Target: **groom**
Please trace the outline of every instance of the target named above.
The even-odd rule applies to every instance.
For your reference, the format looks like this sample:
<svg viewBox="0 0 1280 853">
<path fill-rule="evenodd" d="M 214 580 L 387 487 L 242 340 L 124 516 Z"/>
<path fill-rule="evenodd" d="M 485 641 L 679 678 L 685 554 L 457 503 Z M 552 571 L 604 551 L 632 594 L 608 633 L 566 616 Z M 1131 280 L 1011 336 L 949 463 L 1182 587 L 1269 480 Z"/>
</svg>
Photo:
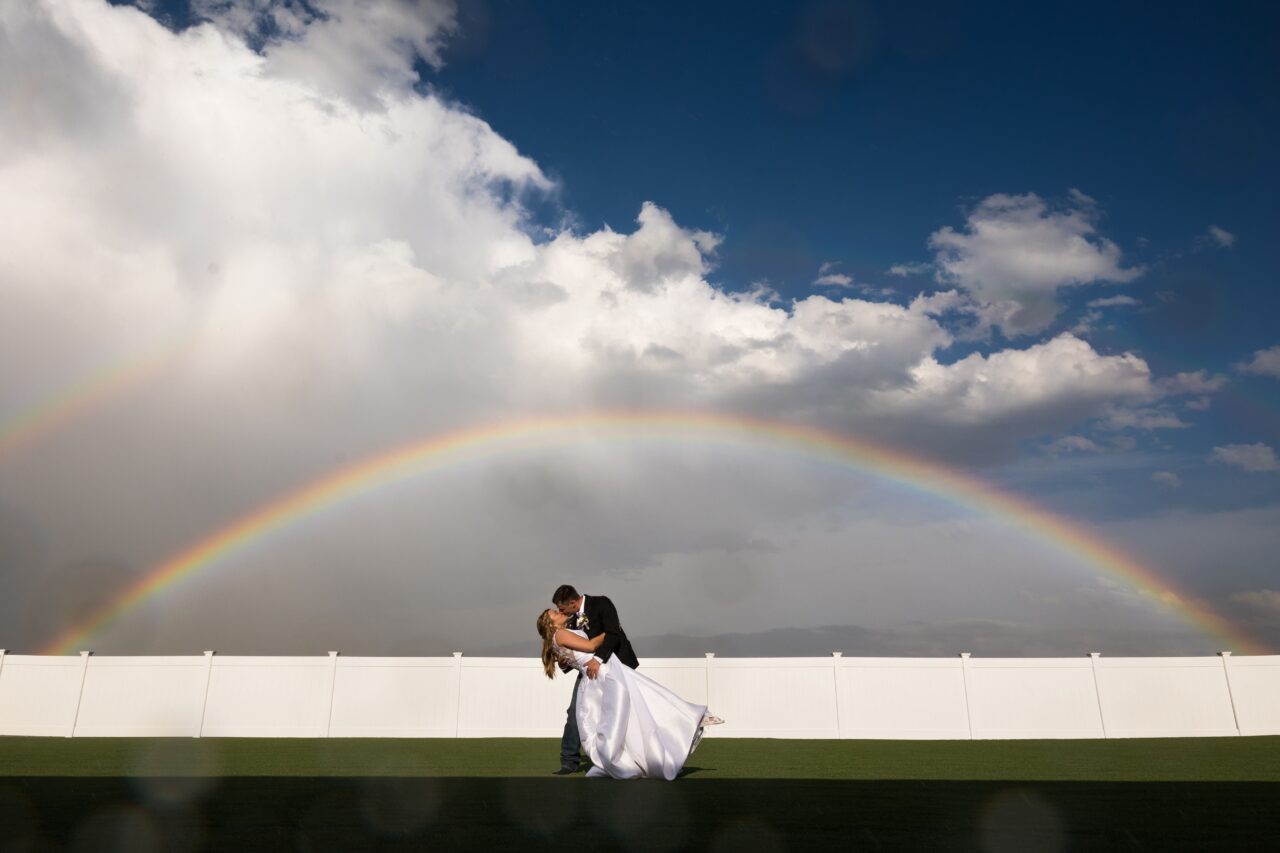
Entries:
<svg viewBox="0 0 1280 853">
<path fill-rule="evenodd" d="M 622 627 L 615 607 L 607 597 L 580 595 L 571 585 L 562 585 L 553 593 L 552 603 L 562 613 L 569 617 L 568 627 L 585 631 L 589 640 L 603 633 L 607 635 L 586 668 L 588 677 L 594 679 L 602 663 L 615 656 L 623 663 L 633 669 L 638 668 L 638 660 Z M 554 775 L 566 775 L 574 773 L 579 769 L 581 741 L 576 720 L 576 702 L 581 674 L 579 674 L 567 712 L 567 719 L 561 742 L 561 765 Z"/>
</svg>

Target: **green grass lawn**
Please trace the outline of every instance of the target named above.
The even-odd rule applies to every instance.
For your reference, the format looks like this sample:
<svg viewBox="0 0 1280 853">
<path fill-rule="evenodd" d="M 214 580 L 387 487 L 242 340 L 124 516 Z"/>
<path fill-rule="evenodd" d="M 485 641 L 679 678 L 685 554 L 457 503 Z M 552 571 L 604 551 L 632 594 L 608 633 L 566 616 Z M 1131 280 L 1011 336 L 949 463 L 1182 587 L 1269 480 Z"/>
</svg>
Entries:
<svg viewBox="0 0 1280 853">
<path fill-rule="evenodd" d="M 1280 737 L 1007 741 L 836 741 L 708 738 L 690 760 L 686 778 L 692 781 L 731 779 L 1099 781 L 1280 781 Z M 558 741 L 547 739 L 336 739 L 34 738 L 0 737 L 0 776 L 92 776 L 448 777 L 543 777 L 558 765 Z"/>
<path fill-rule="evenodd" d="M 679 780 L 623 782 L 548 775 L 557 764 L 558 742 L 548 739 L 439 740 L 321 739 L 89 739 L 0 738 L 0 850 L 354 851 L 583 849 L 633 851 L 717 850 L 738 853 L 808 849 L 1004 851 L 1056 850 L 1248 851 L 1280 849 L 1280 737 L 1257 738 L 1045 741 L 803 741 L 714 739 L 703 742 Z"/>
</svg>

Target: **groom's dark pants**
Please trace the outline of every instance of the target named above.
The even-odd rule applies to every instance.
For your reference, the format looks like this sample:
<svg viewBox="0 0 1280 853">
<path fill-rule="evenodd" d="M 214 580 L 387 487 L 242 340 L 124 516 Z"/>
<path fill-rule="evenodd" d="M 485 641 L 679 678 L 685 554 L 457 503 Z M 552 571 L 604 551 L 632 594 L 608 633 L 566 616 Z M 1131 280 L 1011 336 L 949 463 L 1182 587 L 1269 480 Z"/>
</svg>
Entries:
<svg viewBox="0 0 1280 853">
<path fill-rule="evenodd" d="M 577 770 L 580 763 L 580 753 L 581 741 L 576 718 L 576 704 L 578 693 L 578 688 L 584 676 L 580 671 L 573 689 L 571 702 L 567 711 L 567 718 L 561 742 L 561 766 L 568 769 Z"/>
</svg>

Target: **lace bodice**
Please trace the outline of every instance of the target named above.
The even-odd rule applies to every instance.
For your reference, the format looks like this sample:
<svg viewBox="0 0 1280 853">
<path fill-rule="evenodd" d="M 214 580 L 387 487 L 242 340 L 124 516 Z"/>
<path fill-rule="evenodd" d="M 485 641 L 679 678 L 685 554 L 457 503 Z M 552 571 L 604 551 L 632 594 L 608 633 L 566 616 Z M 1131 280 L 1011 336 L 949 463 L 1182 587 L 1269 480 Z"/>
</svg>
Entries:
<svg viewBox="0 0 1280 853">
<path fill-rule="evenodd" d="M 553 640 L 552 649 L 557 661 L 570 668 L 581 671 L 587 662 L 594 656 L 590 653 L 575 651 L 561 646 Z M 586 640 L 586 635 L 584 631 L 573 629 L 566 629 L 579 636 Z"/>
</svg>

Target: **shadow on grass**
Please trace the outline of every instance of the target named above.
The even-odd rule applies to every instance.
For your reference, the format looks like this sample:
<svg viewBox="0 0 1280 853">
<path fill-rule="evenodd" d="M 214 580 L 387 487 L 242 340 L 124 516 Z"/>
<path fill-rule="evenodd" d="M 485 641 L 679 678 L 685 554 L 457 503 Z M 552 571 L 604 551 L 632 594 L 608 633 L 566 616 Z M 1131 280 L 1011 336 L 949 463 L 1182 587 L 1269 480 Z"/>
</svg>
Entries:
<svg viewBox="0 0 1280 853">
<path fill-rule="evenodd" d="M 1250 850 L 1263 849 L 1280 836 L 1280 782 L 1202 783 L 864 781 L 684 779 L 674 782 L 586 780 L 580 776 L 544 779 L 371 777 L 365 778 L 234 777 L 222 778 L 0 778 L 0 837 L 14 850 L 309 850 L 538 849 L 571 845 L 593 850 L 669 851 L 686 849 L 732 851 L 795 850 L 814 845 L 873 850 Z"/>
</svg>

